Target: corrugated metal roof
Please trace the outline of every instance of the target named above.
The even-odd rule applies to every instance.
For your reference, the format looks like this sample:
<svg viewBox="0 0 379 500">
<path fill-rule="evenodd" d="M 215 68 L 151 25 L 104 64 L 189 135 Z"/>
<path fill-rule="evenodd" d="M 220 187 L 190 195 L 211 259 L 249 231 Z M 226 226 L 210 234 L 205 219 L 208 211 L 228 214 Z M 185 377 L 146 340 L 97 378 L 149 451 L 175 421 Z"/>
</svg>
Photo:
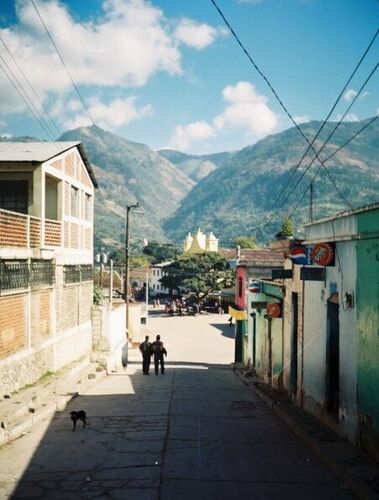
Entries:
<svg viewBox="0 0 379 500">
<path fill-rule="evenodd" d="M 72 148 L 77 147 L 81 155 L 88 172 L 95 187 L 98 187 L 96 179 L 91 165 L 85 152 L 83 145 L 80 141 L 60 142 L 0 142 L 0 162 L 34 162 L 41 163 L 47 161 Z"/>
</svg>

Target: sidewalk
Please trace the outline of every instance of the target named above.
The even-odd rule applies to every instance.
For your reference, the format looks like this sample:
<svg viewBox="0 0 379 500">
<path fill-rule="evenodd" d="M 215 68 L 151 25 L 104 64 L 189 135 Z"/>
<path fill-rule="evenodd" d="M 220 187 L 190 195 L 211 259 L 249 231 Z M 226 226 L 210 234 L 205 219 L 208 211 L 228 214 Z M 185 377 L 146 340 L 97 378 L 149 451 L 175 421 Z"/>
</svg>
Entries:
<svg viewBox="0 0 379 500">
<path fill-rule="evenodd" d="M 262 401 L 289 427 L 293 434 L 306 444 L 310 449 L 339 479 L 342 485 L 351 490 L 357 498 L 367 500 L 379 500 L 379 467 L 362 454 L 359 450 L 310 414 L 293 404 L 286 395 L 261 382 L 259 378 L 250 376 L 243 370 L 235 369 L 235 373 L 245 385 L 249 386 Z"/>
<path fill-rule="evenodd" d="M 90 362 L 90 358 L 86 357 L 55 373 L 48 372 L 40 379 L 33 384 L 25 387 L 12 394 L 4 395 L 0 402 L 0 446 L 12 441 L 25 434 L 37 423 L 50 417 L 57 411 L 63 411 L 67 404 L 81 392 L 100 380 L 105 375 L 105 371 L 98 365 Z"/>
</svg>

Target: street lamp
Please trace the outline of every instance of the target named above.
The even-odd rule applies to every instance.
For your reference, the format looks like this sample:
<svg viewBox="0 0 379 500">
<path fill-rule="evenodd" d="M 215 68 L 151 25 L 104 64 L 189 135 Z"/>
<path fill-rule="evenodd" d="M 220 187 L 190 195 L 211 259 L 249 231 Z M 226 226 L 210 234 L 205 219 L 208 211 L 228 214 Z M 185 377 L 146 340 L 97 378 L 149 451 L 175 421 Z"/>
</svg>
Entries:
<svg viewBox="0 0 379 500">
<path fill-rule="evenodd" d="M 104 251 L 104 249 L 101 245 L 99 248 L 99 252 L 96 256 L 96 262 L 100 264 L 100 287 L 102 290 L 103 282 L 103 267 L 106 263 L 107 265 L 107 255 Z"/>
<path fill-rule="evenodd" d="M 129 318 L 129 286 L 130 266 L 129 262 L 130 254 L 130 245 L 129 222 L 129 217 L 130 213 L 136 213 L 144 215 L 144 212 L 134 210 L 140 206 L 138 202 L 134 204 L 126 206 L 126 219 L 125 242 L 125 265 L 126 265 L 124 286 L 125 294 L 126 311 L 125 313 L 127 338 L 129 338 L 128 320 Z"/>
</svg>

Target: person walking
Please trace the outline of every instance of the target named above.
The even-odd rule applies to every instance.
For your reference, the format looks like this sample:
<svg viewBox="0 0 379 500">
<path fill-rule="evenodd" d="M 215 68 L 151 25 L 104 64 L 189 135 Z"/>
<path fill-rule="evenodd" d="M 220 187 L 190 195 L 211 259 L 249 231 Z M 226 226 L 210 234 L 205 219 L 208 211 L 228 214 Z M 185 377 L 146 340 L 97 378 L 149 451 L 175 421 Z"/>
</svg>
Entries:
<svg viewBox="0 0 379 500">
<path fill-rule="evenodd" d="M 163 376 L 165 370 L 164 363 L 164 359 L 167 355 L 167 351 L 164 347 L 163 343 L 160 339 L 160 335 L 156 335 L 156 341 L 152 343 L 152 348 L 154 356 L 155 374 L 158 375 L 159 369 L 159 363 L 160 365 L 161 369 L 161 373 Z"/>
<path fill-rule="evenodd" d="M 149 341 L 149 336 L 147 335 L 146 334 L 145 341 L 140 344 L 139 348 L 142 354 L 142 370 L 144 375 L 149 375 L 149 373 L 151 358 L 153 352 L 152 348 L 152 344 Z"/>
</svg>

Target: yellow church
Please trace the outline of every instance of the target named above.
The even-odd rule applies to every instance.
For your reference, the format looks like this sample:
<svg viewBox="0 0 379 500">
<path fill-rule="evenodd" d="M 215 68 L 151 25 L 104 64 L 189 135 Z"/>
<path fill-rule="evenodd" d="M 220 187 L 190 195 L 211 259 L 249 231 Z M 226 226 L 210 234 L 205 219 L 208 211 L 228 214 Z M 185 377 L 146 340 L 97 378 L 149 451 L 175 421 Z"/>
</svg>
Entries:
<svg viewBox="0 0 379 500">
<path fill-rule="evenodd" d="M 189 232 L 186 238 L 184 244 L 184 253 L 188 253 L 193 254 L 204 252 L 218 252 L 218 240 L 211 231 L 208 235 L 207 235 L 201 231 L 200 227 L 196 233 L 193 237 Z"/>
</svg>

